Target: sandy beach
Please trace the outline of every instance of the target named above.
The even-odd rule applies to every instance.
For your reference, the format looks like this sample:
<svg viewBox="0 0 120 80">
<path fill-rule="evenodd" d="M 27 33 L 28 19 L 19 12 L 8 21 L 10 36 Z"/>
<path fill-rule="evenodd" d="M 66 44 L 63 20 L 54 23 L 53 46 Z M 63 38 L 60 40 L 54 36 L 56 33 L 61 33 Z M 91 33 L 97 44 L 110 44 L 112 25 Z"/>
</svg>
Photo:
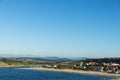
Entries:
<svg viewBox="0 0 120 80">
<path fill-rule="evenodd" d="M 111 79 L 114 80 L 120 80 L 120 78 L 116 79 Z"/>
<path fill-rule="evenodd" d="M 120 77 L 120 74 L 111 74 L 103 72 L 91 71 L 87 71 L 79 70 L 65 69 L 60 69 L 48 68 L 44 68 L 40 67 L 38 68 L 34 67 L 32 68 L 28 68 L 26 69 L 33 70 L 47 70 L 52 71 L 65 72 L 69 72 L 76 73 L 87 74 L 100 75 L 111 76 Z M 120 79 L 116 79 L 119 80 L 120 80 Z"/>
</svg>

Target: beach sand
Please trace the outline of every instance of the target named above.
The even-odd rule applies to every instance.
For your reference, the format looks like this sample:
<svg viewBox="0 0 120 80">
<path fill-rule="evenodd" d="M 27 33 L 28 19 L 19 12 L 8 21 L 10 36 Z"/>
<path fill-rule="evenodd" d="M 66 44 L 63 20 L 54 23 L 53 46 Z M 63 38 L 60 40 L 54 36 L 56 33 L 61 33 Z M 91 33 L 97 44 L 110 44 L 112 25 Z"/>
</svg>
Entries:
<svg viewBox="0 0 120 80">
<path fill-rule="evenodd" d="M 47 70 L 52 71 L 65 72 L 70 72 L 75 73 L 88 74 L 98 75 L 111 76 L 120 77 L 120 74 L 111 74 L 103 72 L 91 71 L 87 71 L 79 70 L 65 69 L 60 69 L 48 68 L 44 68 L 40 67 L 38 68 L 34 67 L 32 68 L 28 68 L 26 69 L 35 70 Z M 119 80 L 120 80 L 120 79 L 116 79 Z"/>
<path fill-rule="evenodd" d="M 111 79 L 114 80 L 120 80 L 120 78 L 116 79 Z"/>
</svg>

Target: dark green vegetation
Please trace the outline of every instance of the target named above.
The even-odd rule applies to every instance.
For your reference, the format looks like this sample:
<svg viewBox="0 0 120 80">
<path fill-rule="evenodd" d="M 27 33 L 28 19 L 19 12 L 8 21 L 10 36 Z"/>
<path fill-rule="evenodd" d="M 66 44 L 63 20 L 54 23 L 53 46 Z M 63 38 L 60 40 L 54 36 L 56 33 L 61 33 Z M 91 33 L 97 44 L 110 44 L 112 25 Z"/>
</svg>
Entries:
<svg viewBox="0 0 120 80">
<path fill-rule="evenodd" d="M 116 58 L 95 58 L 93 59 L 89 58 L 83 61 L 88 62 L 93 62 L 104 63 L 102 62 L 109 63 L 110 62 L 115 63 L 119 63 L 120 65 L 120 58 L 118 57 L 114 57 Z"/>
</svg>

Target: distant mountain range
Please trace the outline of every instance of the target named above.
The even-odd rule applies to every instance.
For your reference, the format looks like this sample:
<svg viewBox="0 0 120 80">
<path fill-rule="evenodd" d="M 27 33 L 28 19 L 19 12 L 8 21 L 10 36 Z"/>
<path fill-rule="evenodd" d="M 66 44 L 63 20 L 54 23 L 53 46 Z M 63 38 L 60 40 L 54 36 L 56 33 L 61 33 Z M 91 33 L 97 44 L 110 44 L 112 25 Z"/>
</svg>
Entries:
<svg viewBox="0 0 120 80">
<path fill-rule="evenodd" d="M 0 57 L 11 58 L 11 57 L 18 58 L 26 57 L 33 58 L 38 58 L 43 60 L 52 61 L 74 61 L 85 60 L 87 58 L 67 58 L 53 57 L 41 57 L 30 55 L 21 55 L 7 54 L 0 54 Z"/>
<path fill-rule="evenodd" d="M 43 59 L 55 61 L 74 61 L 85 60 L 87 58 L 65 58 L 53 57 L 47 57 L 43 58 Z"/>
<path fill-rule="evenodd" d="M 72 61 L 72 59 L 66 58 L 53 57 L 45 57 L 41 59 L 52 61 Z"/>
</svg>

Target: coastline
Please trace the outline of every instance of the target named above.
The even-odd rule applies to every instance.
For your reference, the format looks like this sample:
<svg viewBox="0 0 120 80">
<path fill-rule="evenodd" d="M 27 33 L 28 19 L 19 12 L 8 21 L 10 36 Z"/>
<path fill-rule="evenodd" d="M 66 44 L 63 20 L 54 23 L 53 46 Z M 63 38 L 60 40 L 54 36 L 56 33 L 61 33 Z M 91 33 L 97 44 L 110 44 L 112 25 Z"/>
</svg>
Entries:
<svg viewBox="0 0 120 80">
<path fill-rule="evenodd" d="M 0 66 L 0 68 L 3 67 L 19 67 L 26 66 L 30 66 L 28 65 L 9 65 L 5 66 Z"/>
<path fill-rule="evenodd" d="M 103 75 L 103 76 L 114 76 L 114 77 L 119 77 L 119 79 L 117 79 L 117 80 L 120 80 L 120 74 L 109 74 L 109 73 L 105 73 L 105 72 L 97 72 L 97 71 L 83 71 L 83 70 L 72 70 L 72 69 L 54 69 L 54 68 L 43 68 L 43 67 L 39 67 L 39 68 L 33 67 L 33 68 L 24 68 L 29 70 L 48 70 L 48 71 L 57 71 L 57 72 L 70 72 L 70 73 L 80 73 L 80 74 L 92 74 L 92 75 L 101 75 L 102 76 Z M 115 80 L 116 80 L 116 79 Z"/>
</svg>

